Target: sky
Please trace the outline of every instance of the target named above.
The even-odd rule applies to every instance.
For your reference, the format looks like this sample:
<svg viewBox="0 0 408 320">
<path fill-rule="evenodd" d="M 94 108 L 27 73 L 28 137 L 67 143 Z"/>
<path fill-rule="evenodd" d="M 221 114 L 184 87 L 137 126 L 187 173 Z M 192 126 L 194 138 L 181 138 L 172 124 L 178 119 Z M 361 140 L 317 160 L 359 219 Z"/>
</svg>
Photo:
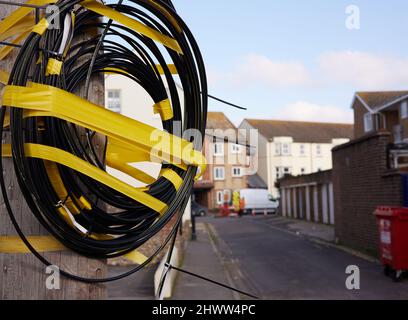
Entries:
<svg viewBox="0 0 408 320">
<path fill-rule="evenodd" d="M 408 89 L 408 42 L 405 36 L 408 30 L 408 0 L 310 0 L 306 1 L 294 0 L 277 1 L 271 0 L 174 0 L 177 11 L 193 32 L 204 56 L 208 75 L 210 94 L 246 107 L 248 111 L 240 111 L 210 100 L 209 111 L 222 111 L 237 125 L 245 118 L 340 122 L 353 122 L 351 104 L 355 91 L 395 90 Z"/>
</svg>

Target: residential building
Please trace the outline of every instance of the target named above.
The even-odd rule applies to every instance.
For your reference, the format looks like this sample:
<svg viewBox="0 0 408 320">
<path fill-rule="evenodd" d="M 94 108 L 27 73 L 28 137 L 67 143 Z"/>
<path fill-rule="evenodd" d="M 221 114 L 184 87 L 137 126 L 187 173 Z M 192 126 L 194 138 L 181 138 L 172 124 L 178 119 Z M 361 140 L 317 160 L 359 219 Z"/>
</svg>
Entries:
<svg viewBox="0 0 408 320">
<path fill-rule="evenodd" d="M 267 186 L 269 191 L 273 197 L 280 197 L 279 190 L 275 184 L 278 180 L 286 175 L 301 175 L 310 174 L 315 172 L 328 170 L 332 168 L 332 158 L 331 151 L 333 147 L 349 142 L 353 135 L 353 126 L 349 124 L 319 123 L 290 121 L 262 120 L 245 119 L 238 128 L 243 129 L 247 129 L 258 130 L 259 134 L 258 151 L 258 176 L 261 177 Z"/>
<path fill-rule="evenodd" d="M 249 166 L 249 154 L 248 149 L 242 141 L 246 141 L 244 137 L 240 137 L 237 129 L 233 123 L 221 112 L 208 112 L 207 131 L 204 147 L 208 165 L 207 170 L 202 179 L 196 182 L 194 189 L 195 200 L 202 205 L 212 210 L 218 208 L 226 202 L 232 203 L 232 196 L 234 191 L 238 191 L 242 189 L 247 188 L 248 184 L 247 170 Z"/>
<path fill-rule="evenodd" d="M 358 138 L 371 133 L 382 130 L 385 130 L 391 133 L 391 142 L 396 143 L 400 143 L 408 139 L 408 91 L 381 91 L 376 92 L 357 92 L 354 97 L 352 104 L 352 107 L 354 111 L 355 123 L 354 137 Z"/>
<path fill-rule="evenodd" d="M 396 157 L 408 157 L 407 149 L 402 142 L 397 147 L 393 143 L 406 140 L 405 92 L 381 92 L 361 93 L 355 95 L 352 105 L 355 113 L 355 122 L 354 129 L 355 139 L 332 149 L 333 169 L 328 171 L 294 177 L 286 177 L 279 180 L 280 192 L 282 196 L 280 211 L 282 215 L 293 218 L 334 225 L 336 239 L 341 244 L 373 255 L 378 257 L 379 239 L 377 223 L 374 213 L 378 206 L 403 207 L 408 207 L 408 167 L 405 161 L 394 161 Z M 397 132 L 401 132 L 402 138 L 398 136 Z"/>
</svg>

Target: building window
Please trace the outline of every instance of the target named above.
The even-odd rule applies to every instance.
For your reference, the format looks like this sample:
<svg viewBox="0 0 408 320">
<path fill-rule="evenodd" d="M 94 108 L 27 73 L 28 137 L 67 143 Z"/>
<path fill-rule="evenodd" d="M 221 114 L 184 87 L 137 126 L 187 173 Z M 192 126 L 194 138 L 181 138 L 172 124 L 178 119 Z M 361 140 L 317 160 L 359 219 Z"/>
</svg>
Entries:
<svg viewBox="0 0 408 320">
<path fill-rule="evenodd" d="M 290 145 L 287 143 L 283 143 L 282 146 L 282 155 L 286 156 L 290 155 Z"/>
<path fill-rule="evenodd" d="M 223 156 L 224 154 L 224 143 L 215 143 L 213 144 L 214 148 L 214 156 Z"/>
<path fill-rule="evenodd" d="M 373 131 L 374 127 L 373 126 L 373 115 L 370 113 L 366 113 L 364 116 L 364 130 L 366 133 L 372 131 Z"/>
<path fill-rule="evenodd" d="M 320 145 L 316 145 L 316 154 L 317 156 L 321 156 L 322 154 L 322 146 Z"/>
<path fill-rule="evenodd" d="M 121 91 L 119 90 L 108 90 L 107 93 L 108 98 L 107 101 L 107 108 L 112 111 L 119 113 L 121 113 Z"/>
<path fill-rule="evenodd" d="M 300 146 L 300 154 L 301 156 L 305 155 L 305 146 L 306 145 L 302 144 Z"/>
<path fill-rule="evenodd" d="M 280 179 L 284 177 L 286 175 L 290 175 L 291 173 L 291 168 L 289 167 L 276 167 L 276 179 Z"/>
<path fill-rule="evenodd" d="M 233 167 L 232 170 L 232 176 L 235 177 L 242 177 L 243 175 L 242 168 L 240 167 Z"/>
<path fill-rule="evenodd" d="M 242 150 L 240 145 L 236 144 L 231 144 L 231 153 L 233 154 L 237 154 L 241 153 L 241 149 Z"/>
<path fill-rule="evenodd" d="M 218 205 L 220 205 L 224 203 L 224 192 L 222 191 L 217 191 L 216 194 L 216 201 Z"/>
<path fill-rule="evenodd" d="M 400 111 L 401 119 L 405 119 L 408 118 L 408 105 L 407 101 L 405 101 L 401 103 L 401 107 Z"/>
<path fill-rule="evenodd" d="M 279 143 L 275 143 L 275 155 L 279 156 L 280 154 L 281 156 L 281 144 Z"/>
<path fill-rule="evenodd" d="M 225 171 L 224 167 L 215 167 L 214 170 L 214 176 L 215 180 L 224 180 L 225 178 Z"/>
<path fill-rule="evenodd" d="M 276 179 L 280 179 L 281 178 L 281 174 L 280 167 L 276 167 L 275 169 L 276 175 Z"/>
</svg>

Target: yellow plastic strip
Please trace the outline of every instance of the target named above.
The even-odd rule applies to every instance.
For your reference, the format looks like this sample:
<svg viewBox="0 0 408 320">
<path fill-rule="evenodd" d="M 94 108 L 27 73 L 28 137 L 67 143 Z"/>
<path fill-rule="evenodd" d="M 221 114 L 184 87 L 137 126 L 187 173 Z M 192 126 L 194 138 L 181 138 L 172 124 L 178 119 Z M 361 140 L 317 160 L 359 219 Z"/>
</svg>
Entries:
<svg viewBox="0 0 408 320">
<path fill-rule="evenodd" d="M 133 251 L 123 256 L 125 258 L 139 265 L 141 265 L 147 261 L 148 259 L 147 257 L 138 251 L 136 250 Z"/>
<path fill-rule="evenodd" d="M 166 17 L 175 28 L 176 28 L 177 32 L 182 33 L 182 29 L 180 25 L 178 23 L 174 16 L 169 13 L 165 8 L 153 0 L 149 0 L 149 2 L 165 15 Z"/>
<path fill-rule="evenodd" d="M 86 100 L 60 89 L 45 85 L 33 84 L 32 88 L 16 86 L 6 86 L 3 98 L 3 105 L 48 112 L 53 116 L 79 125 L 129 144 L 133 145 L 150 153 L 157 153 L 157 157 L 163 160 L 178 166 L 183 163 L 187 165 L 199 166 L 201 168 L 200 172 L 204 172 L 206 165 L 205 158 L 201 152 L 194 150 L 193 144 L 178 137 L 145 124 L 139 121 L 131 119 L 91 103 Z"/>
<path fill-rule="evenodd" d="M 29 16 L 24 17 L 21 21 L 17 22 L 13 27 L 5 32 L 0 34 L 0 41 L 3 41 L 9 38 L 20 34 L 24 32 L 32 30 L 33 27 L 35 23 L 35 20 L 33 15 L 29 15 Z"/>
<path fill-rule="evenodd" d="M 53 75 L 60 75 L 61 73 L 63 62 L 53 58 L 48 59 L 48 63 L 46 69 L 46 76 Z"/>
<path fill-rule="evenodd" d="M 6 85 L 7 85 L 9 78 L 9 74 L 7 72 L 0 70 L 0 83 Z"/>
<path fill-rule="evenodd" d="M 173 75 L 177 75 L 178 73 L 178 72 L 174 64 L 170 64 L 166 66 L 168 67 L 171 74 Z M 162 66 L 160 65 L 156 65 L 157 70 L 158 70 L 161 75 L 164 75 L 164 71 Z"/>
<path fill-rule="evenodd" d="M 168 206 L 164 203 L 150 195 L 133 187 L 110 175 L 104 171 L 77 157 L 69 153 L 59 149 L 47 146 L 35 144 L 25 144 L 25 156 L 56 162 L 86 175 L 122 193 L 148 207 L 159 213 L 163 214 L 167 210 Z"/>
<path fill-rule="evenodd" d="M 29 14 L 34 10 L 34 8 L 22 7 L 20 7 L 0 22 L 0 34 L 3 34 L 16 25 Z M 26 4 L 41 5 L 39 6 L 53 3 L 57 2 L 54 0 L 31 0 L 26 2 Z"/>
<path fill-rule="evenodd" d="M 178 191 L 183 183 L 183 179 L 174 171 L 170 169 L 163 169 L 160 175 L 161 176 L 165 178 L 172 183 L 176 190 L 177 191 Z"/>
<path fill-rule="evenodd" d="M 39 23 L 33 27 L 32 32 L 36 33 L 42 36 L 47 29 L 49 25 L 48 19 L 44 18 L 42 19 L 41 19 Z"/>
<path fill-rule="evenodd" d="M 137 180 L 143 183 L 147 184 L 151 184 L 155 182 L 156 180 L 155 178 L 140 170 L 131 166 L 131 165 L 119 160 L 114 160 L 113 162 L 112 158 L 107 155 L 106 162 L 107 166 L 120 171 L 127 174 Z"/>
<path fill-rule="evenodd" d="M 34 248 L 39 252 L 50 252 L 63 251 L 67 249 L 52 236 L 28 236 L 27 239 Z M 21 239 L 20 237 L 16 236 L 0 236 L 0 253 L 12 254 L 23 253 L 31 253 L 31 252 Z"/>
<path fill-rule="evenodd" d="M 120 23 L 145 36 L 160 43 L 169 48 L 181 54 L 182 54 L 181 48 L 176 40 L 157 31 L 127 16 L 104 5 L 93 0 L 86 0 L 81 2 L 82 6 L 101 15 L 108 17 L 110 19 Z"/>
<path fill-rule="evenodd" d="M 8 56 L 15 48 L 15 47 L 10 46 L 6 46 L 0 49 L 0 60 L 2 60 Z M 29 31 L 23 33 L 11 42 L 13 44 L 18 44 L 24 40 L 27 36 L 29 33 Z"/>
<path fill-rule="evenodd" d="M 163 121 L 167 121 L 173 119 L 174 116 L 171 104 L 168 98 L 154 105 L 153 108 L 155 114 L 160 114 L 161 118 Z"/>
</svg>

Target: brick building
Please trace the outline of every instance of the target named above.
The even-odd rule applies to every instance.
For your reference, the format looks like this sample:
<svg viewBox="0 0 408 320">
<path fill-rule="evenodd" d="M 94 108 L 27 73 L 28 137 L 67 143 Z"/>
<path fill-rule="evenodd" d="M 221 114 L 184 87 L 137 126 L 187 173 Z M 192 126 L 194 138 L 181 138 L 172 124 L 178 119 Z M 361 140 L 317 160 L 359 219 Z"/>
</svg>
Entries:
<svg viewBox="0 0 408 320">
<path fill-rule="evenodd" d="M 386 91 L 382 92 L 357 92 L 354 97 L 352 104 L 354 112 L 355 123 L 354 130 L 354 137 L 358 138 L 370 133 L 381 130 L 385 130 L 391 133 L 391 142 L 400 143 L 407 139 L 408 139 L 408 91 Z"/>
<path fill-rule="evenodd" d="M 219 208 L 225 201 L 232 203 L 232 195 L 234 191 L 238 191 L 242 189 L 247 188 L 248 184 L 247 170 L 249 166 L 249 154 L 245 137 L 239 136 L 239 132 L 232 122 L 221 112 L 208 112 L 207 131 L 205 140 L 204 149 L 208 165 L 207 169 L 202 179 L 196 182 L 194 188 L 194 193 L 195 201 L 211 210 Z"/>
<path fill-rule="evenodd" d="M 353 136 L 353 128 L 352 124 L 320 123 L 291 121 L 261 120 L 245 119 L 239 127 L 242 129 L 255 129 L 259 131 L 258 154 L 259 159 L 258 168 L 258 173 L 268 187 L 269 192 L 275 197 L 279 197 L 279 191 L 274 184 L 281 178 L 286 175 L 300 175 L 309 174 L 320 171 L 328 170 L 332 168 L 332 157 L 331 150 L 336 146 L 349 141 Z"/>
<path fill-rule="evenodd" d="M 389 143 L 392 139 L 392 133 L 384 131 L 379 131 L 363 136 L 333 150 L 333 177 L 335 212 L 336 225 L 335 230 L 336 236 L 344 245 L 373 254 L 378 252 L 378 235 L 375 216 L 373 214 L 377 206 L 404 206 L 405 198 L 408 190 L 403 186 L 406 179 L 406 172 L 396 169 L 391 169 L 387 160 Z"/>
<path fill-rule="evenodd" d="M 286 177 L 280 181 L 280 187 L 285 197 L 286 204 L 281 207 L 282 214 L 300 219 L 304 218 L 313 221 L 327 223 L 327 220 L 319 218 L 325 216 L 324 211 L 327 202 L 315 196 L 318 204 L 317 208 L 319 219 L 313 219 L 313 207 L 316 202 L 310 194 L 320 189 L 324 190 L 323 184 L 329 185 L 329 211 L 334 215 L 335 229 L 336 236 L 341 244 L 374 255 L 378 255 L 378 235 L 376 219 L 373 213 L 378 206 L 408 206 L 408 169 L 405 161 L 397 160 L 408 156 L 408 113 L 407 106 L 408 92 L 360 92 L 355 95 L 352 105 L 355 114 L 354 135 L 354 140 L 336 147 L 332 150 L 333 168 L 322 176 L 323 173 L 297 177 Z M 311 203 L 307 206 L 303 205 L 307 198 Z M 331 211 L 330 202 L 334 204 Z M 322 190 L 321 194 L 328 193 Z"/>
</svg>

